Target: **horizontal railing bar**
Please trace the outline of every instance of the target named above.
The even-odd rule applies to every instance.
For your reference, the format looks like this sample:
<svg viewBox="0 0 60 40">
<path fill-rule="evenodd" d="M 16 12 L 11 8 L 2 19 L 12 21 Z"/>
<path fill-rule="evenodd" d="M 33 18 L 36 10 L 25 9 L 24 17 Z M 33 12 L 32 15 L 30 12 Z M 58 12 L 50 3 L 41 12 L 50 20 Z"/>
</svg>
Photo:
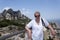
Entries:
<svg viewBox="0 0 60 40">
<path fill-rule="evenodd" d="M 23 31 L 16 32 L 3 36 L 0 37 L 0 40 L 4 40 L 13 36 L 18 35 L 16 34 L 20 34 L 24 32 L 25 32 L 25 30 L 21 30 Z"/>
</svg>

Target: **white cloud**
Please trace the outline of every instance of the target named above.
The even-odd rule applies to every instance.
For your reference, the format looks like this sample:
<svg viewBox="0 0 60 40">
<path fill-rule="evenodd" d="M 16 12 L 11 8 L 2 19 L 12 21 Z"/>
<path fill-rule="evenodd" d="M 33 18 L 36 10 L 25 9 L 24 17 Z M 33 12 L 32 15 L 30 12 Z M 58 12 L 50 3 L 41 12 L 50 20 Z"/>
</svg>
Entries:
<svg viewBox="0 0 60 40">
<path fill-rule="evenodd" d="M 2 12 L 2 11 L 6 9 L 7 10 L 11 8 L 12 7 L 4 7 L 6 8 L 2 8 L 0 11 L 1 14 Z"/>
<path fill-rule="evenodd" d="M 30 13 L 30 9 L 22 8 L 21 10 L 22 14 L 26 14 L 25 15 Z"/>
<path fill-rule="evenodd" d="M 24 11 L 27 9 L 23 8 L 21 9 Z"/>
<path fill-rule="evenodd" d="M 4 8 L 3 7 L 3 11 L 5 9 L 7 10 L 11 8 L 12 7 L 6 7 Z"/>
<path fill-rule="evenodd" d="M 32 18 L 31 15 L 31 10 L 29 9 L 23 8 L 19 10 L 22 11 L 20 12 L 30 18 Z"/>
</svg>

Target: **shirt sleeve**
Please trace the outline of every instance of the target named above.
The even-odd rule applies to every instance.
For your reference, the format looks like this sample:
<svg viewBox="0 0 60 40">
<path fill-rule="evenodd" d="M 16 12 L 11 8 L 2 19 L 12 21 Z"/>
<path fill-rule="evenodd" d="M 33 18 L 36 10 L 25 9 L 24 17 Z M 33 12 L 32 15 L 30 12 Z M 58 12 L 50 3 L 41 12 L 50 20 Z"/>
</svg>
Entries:
<svg viewBox="0 0 60 40">
<path fill-rule="evenodd" d="M 46 28 L 49 24 L 47 20 L 43 18 L 43 20 L 45 24 Z"/>
<path fill-rule="evenodd" d="M 26 26 L 26 27 L 31 28 L 33 23 L 33 20 L 29 22 Z"/>
</svg>

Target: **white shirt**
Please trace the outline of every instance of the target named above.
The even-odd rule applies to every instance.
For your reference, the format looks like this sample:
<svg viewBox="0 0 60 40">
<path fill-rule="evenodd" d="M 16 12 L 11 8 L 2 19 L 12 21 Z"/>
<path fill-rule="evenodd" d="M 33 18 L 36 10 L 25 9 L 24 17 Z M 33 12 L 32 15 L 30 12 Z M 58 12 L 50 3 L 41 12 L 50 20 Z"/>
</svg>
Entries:
<svg viewBox="0 0 60 40">
<path fill-rule="evenodd" d="M 40 20 L 39 25 L 37 24 L 35 20 L 31 20 L 27 25 L 26 27 L 31 28 L 32 28 L 32 39 L 35 40 L 43 40 L 43 30 L 44 26 L 42 24 L 41 17 Z M 46 26 L 50 25 L 49 24 L 44 18 L 43 20 Z"/>
</svg>

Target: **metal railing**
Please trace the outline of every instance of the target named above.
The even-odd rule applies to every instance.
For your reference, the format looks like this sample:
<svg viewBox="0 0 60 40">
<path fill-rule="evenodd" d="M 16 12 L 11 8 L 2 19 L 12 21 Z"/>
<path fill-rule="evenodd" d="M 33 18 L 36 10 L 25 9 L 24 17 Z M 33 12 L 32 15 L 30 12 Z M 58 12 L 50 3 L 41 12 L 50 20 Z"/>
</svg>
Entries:
<svg viewBox="0 0 60 40">
<path fill-rule="evenodd" d="M 22 33 L 26 31 L 25 30 L 21 30 L 23 31 L 16 32 L 3 36 L 0 37 L 0 40 L 6 40 L 6 39 L 11 37 Z"/>
<path fill-rule="evenodd" d="M 0 40 L 5 40 L 13 36 L 20 34 L 20 35 L 26 31 L 24 30 L 20 30 L 22 31 L 12 33 L 7 35 L 3 36 L 0 37 Z M 60 31 L 60 28 L 57 28 L 55 29 Z M 58 38 L 60 35 L 60 34 L 58 35 L 57 33 Z"/>
</svg>

